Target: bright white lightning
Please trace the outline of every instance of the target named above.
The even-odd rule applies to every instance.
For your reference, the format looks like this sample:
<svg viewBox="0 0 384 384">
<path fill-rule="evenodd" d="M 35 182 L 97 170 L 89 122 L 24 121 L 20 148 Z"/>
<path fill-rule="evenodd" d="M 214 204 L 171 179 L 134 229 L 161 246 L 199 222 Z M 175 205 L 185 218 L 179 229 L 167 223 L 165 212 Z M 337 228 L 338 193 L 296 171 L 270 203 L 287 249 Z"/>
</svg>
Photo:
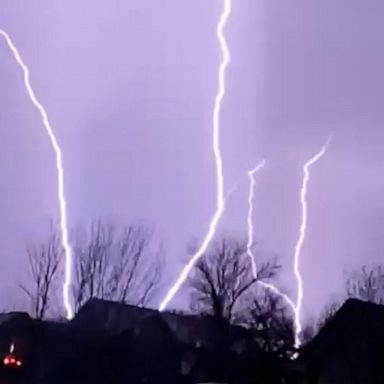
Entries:
<svg viewBox="0 0 384 384">
<path fill-rule="evenodd" d="M 24 85 L 31 101 L 41 115 L 42 122 L 49 138 L 56 157 L 57 181 L 60 218 L 61 240 L 65 255 L 65 275 L 63 287 L 63 299 L 67 318 L 70 319 L 73 317 L 73 311 L 70 300 L 71 273 L 72 269 L 72 250 L 68 240 L 67 217 L 66 202 L 64 190 L 64 173 L 61 149 L 48 119 L 44 106 L 39 102 L 31 85 L 30 80 L 29 70 L 16 47 L 13 43 L 9 35 L 4 31 L 0 29 L 0 34 L 5 40 L 17 63 L 23 71 L 24 81 Z"/>
<path fill-rule="evenodd" d="M 220 146 L 220 115 L 222 102 L 225 95 L 225 72 L 230 60 L 230 56 L 226 40 L 224 34 L 224 29 L 231 12 L 231 0 L 223 0 L 224 7 L 217 28 L 217 35 L 222 55 L 222 60 L 219 67 L 219 88 L 215 100 L 213 114 L 213 141 L 212 145 L 216 168 L 216 210 L 211 220 L 208 231 L 199 249 L 184 268 L 174 284 L 167 293 L 159 307 L 160 312 L 164 310 L 185 281 L 195 264 L 203 255 L 206 251 L 216 231 L 217 225 L 223 213 L 225 207 L 224 190 L 223 167 Z"/>
<path fill-rule="evenodd" d="M 295 326 L 296 332 L 295 345 L 297 348 L 301 345 L 300 336 L 302 330 L 301 319 L 301 312 L 303 297 L 303 280 L 300 271 L 300 256 L 305 237 L 307 225 L 307 189 L 310 178 L 310 167 L 323 157 L 331 141 L 331 137 L 329 137 L 327 141 L 323 146 L 319 152 L 314 155 L 311 159 L 304 164 L 303 171 L 303 179 L 300 193 L 301 211 L 301 217 L 300 234 L 295 247 L 294 256 L 294 274 L 297 281 L 297 295 L 295 307 L 296 308 L 295 315 Z"/>
<path fill-rule="evenodd" d="M 247 218 L 248 230 L 247 253 L 249 257 L 251 264 L 253 277 L 256 279 L 257 277 L 257 267 L 254 254 L 252 250 L 253 242 L 253 225 L 252 221 L 253 209 L 254 187 L 255 183 L 254 175 L 262 169 L 265 165 L 265 160 L 261 161 L 256 167 L 249 171 L 248 174 L 250 182 L 248 198 L 248 214 Z"/>
<path fill-rule="evenodd" d="M 248 228 L 247 253 L 251 263 L 253 277 L 256 279 L 258 278 L 257 265 L 255 260 L 255 256 L 252 251 L 254 231 L 253 223 L 252 219 L 254 207 L 253 206 L 254 193 L 255 179 L 255 174 L 259 172 L 265 165 L 265 159 L 253 169 L 248 172 L 249 181 L 248 206 L 247 226 Z M 291 309 L 294 315 L 296 314 L 296 308 L 294 303 L 289 297 L 289 296 L 282 292 L 274 285 L 260 280 L 258 284 L 274 293 L 276 295 L 281 297 Z"/>
</svg>

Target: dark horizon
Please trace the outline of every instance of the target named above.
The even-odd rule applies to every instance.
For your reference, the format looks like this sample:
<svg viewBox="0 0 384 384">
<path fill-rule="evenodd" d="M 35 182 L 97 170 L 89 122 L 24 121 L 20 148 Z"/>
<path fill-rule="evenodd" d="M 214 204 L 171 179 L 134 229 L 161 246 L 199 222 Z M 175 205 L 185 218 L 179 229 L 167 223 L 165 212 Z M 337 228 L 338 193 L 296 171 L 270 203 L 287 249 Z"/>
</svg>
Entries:
<svg viewBox="0 0 384 384">
<path fill-rule="evenodd" d="M 255 236 L 260 256 L 277 255 L 283 266 L 276 284 L 295 298 L 296 290 L 292 267 L 294 247 L 299 234 L 300 216 L 299 196 L 303 164 L 318 151 L 330 133 L 336 134 L 327 154 L 313 169 L 308 190 L 308 231 L 302 254 L 302 266 L 305 288 L 303 315 L 305 319 L 318 314 L 334 294 L 342 294 L 345 271 L 363 264 L 382 263 L 383 200 L 384 184 L 381 174 L 384 165 L 383 144 L 383 87 L 381 74 L 384 58 L 382 14 L 384 5 L 378 0 L 363 6 L 358 0 L 290 1 L 245 0 L 233 3 L 233 11 L 225 32 L 231 54 L 227 75 L 227 91 L 221 114 L 222 149 L 226 192 L 242 177 L 239 187 L 229 200 L 217 234 L 229 233 L 244 238 L 247 230 L 247 171 L 265 157 L 267 166 L 256 177 L 254 218 Z M 112 7 L 98 1 L 54 3 L 44 0 L 23 4 L 5 0 L 0 17 L 0 27 L 9 32 L 30 68 L 33 86 L 46 108 L 63 150 L 69 223 L 72 239 L 95 219 L 102 218 L 120 224 L 142 219 L 154 225 L 157 240 L 164 246 L 167 262 L 163 285 L 165 291 L 180 271 L 188 255 L 187 246 L 192 240 L 199 243 L 205 234 L 215 207 L 215 179 L 211 143 L 211 123 L 220 54 L 215 32 L 222 1 L 181 2 L 176 0 L 115 2 Z M 24 305 L 23 297 L 16 285 L 25 278 L 25 243 L 42 240 L 48 233 L 50 219 L 57 220 L 56 178 L 53 153 L 37 113 L 26 96 L 20 72 L 5 44 L 0 41 L 0 111 L 2 139 L 0 143 L 1 163 L 0 229 L 3 266 L 0 305 L 7 308 L 15 302 Z M 186 302 L 186 294 L 180 293 L 171 304 L 181 308 Z"/>
</svg>

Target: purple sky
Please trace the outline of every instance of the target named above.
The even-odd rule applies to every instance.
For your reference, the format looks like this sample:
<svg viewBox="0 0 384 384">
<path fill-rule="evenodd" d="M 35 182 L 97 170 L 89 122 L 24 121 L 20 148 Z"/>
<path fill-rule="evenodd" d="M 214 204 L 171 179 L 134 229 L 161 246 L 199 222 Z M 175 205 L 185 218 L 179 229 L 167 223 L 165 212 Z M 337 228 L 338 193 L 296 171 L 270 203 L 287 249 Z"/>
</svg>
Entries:
<svg viewBox="0 0 384 384">
<path fill-rule="evenodd" d="M 186 245 L 193 239 L 200 240 L 204 235 L 214 208 L 215 189 L 211 145 L 211 121 L 213 100 L 217 87 L 217 68 L 220 57 L 215 32 L 222 1 L 193 0 L 65 1 L 38 0 L 26 2 L 2 0 L 0 26 L 10 33 L 31 70 L 33 86 L 48 112 L 64 152 L 69 221 L 73 230 L 100 216 L 121 223 L 135 219 L 144 219 L 154 224 L 158 238 L 164 242 L 168 264 L 163 288 L 176 277 L 186 256 Z M 364 3 L 359 0 L 233 0 L 233 12 L 226 31 L 232 59 L 227 75 L 227 94 L 223 104 L 221 132 L 226 188 L 230 187 L 263 157 L 268 164 L 257 178 L 255 197 L 255 236 L 264 252 L 278 255 L 284 267 L 277 284 L 295 295 L 291 258 L 298 233 L 300 215 L 299 194 L 303 163 L 321 147 L 329 133 L 334 132 L 335 138 L 327 154 L 313 169 L 309 190 L 309 228 L 302 256 L 302 269 L 305 283 L 304 316 L 316 314 L 333 293 L 341 292 L 344 270 L 366 262 L 380 262 L 383 255 L 384 207 L 384 180 L 381 172 L 384 165 L 383 95 L 384 41 L 384 3 L 380 0 Z M 15 296 L 8 293 L 24 278 L 24 244 L 47 234 L 50 218 L 57 218 L 56 182 L 53 153 L 38 115 L 26 96 L 20 71 L 2 40 L 0 46 L 0 206 L 1 278 L 0 307 L 8 307 Z M 245 177 L 237 192 L 230 199 L 219 230 L 245 236 L 248 185 Z M 173 303 L 183 303 L 182 294 Z"/>
</svg>

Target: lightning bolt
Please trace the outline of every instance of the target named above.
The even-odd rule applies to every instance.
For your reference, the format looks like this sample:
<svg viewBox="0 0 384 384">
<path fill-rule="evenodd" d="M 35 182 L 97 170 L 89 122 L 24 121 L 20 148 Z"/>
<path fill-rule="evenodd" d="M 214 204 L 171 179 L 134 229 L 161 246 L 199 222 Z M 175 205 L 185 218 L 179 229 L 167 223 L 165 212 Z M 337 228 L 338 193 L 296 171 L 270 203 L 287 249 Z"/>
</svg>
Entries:
<svg viewBox="0 0 384 384">
<path fill-rule="evenodd" d="M 70 294 L 72 263 L 72 250 L 68 240 L 67 215 L 66 202 L 64 190 L 64 172 L 61 148 L 58 143 L 57 139 L 51 126 L 45 109 L 36 96 L 30 82 L 30 76 L 28 67 L 24 62 L 19 52 L 9 36 L 5 31 L 0 29 L 0 35 L 4 38 L 16 61 L 23 73 L 24 79 L 24 85 L 31 101 L 40 114 L 42 122 L 48 136 L 56 157 L 57 182 L 60 217 L 60 225 L 62 245 L 65 253 L 65 276 L 63 286 L 63 300 L 67 318 L 70 319 L 73 317 L 73 311 L 70 300 Z"/>
<path fill-rule="evenodd" d="M 230 56 L 229 51 L 224 34 L 224 29 L 231 12 L 231 0 L 223 0 L 223 10 L 217 26 L 216 32 L 222 55 L 222 60 L 219 67 L 219 88 L 215 100 L 213 114 L 213 141 L 212 145 L 216 168 L 216 210 L 211 220 L 208 231 L 199 249 L 184 268 L 174 284 L 167 293 L 159 307 L 159 312 L 164 310 L 185 281 L 195 264 L 203 255 L 206 251 L 216 231 L 217 225 L 223 213 L 225 207 L 224 190 L 223 165 L 220 147 L 220 115 L 222 102 L 225 95 L 225 75 L 226 69 L 230 61 Z"/>
<path fill-rule="evenodd" d="M 250 260 L 252 269 L 252 273 L 255 279 L 257 278 L 257 267 L 254 254 L 252 250 L 253 240 L 253 232 L 254 230 L 252 220 L 253 210 L 253 206 L 254 190 L 255 180 L 254 175 L 262 169 L 265 165 L 265 160 L 263 160 L 254 168 L 248 172 L 248 175 L 250 182 L 248 198 L 248 215 L 247 219 L 248 229 L 247 254 Z"/>
<path fill-rule="evenodd" d="M 254 194 L 255 178 L 255 174 L 259 172 L 265 165 L 265 159 L 254 168 L 248 172 L 249 182 L 248 205 L 248 214 L 247 218 L 248 230 L 247 253 L 251 263 L 253 277 L 256 279 L 258 278 L 257 265 L 256 266 L 255 256 L 252 251 L 254 231 L 253 223 L 252 219 L 254 207 L 253 206 Z M 274 293 L 276 295 L 281 297 L 291 309 L 295 317 L 296 315 L 296 308 L 295 304 L 288 295 L 280 291 L 277 287 L 270 283 L 259 280 L 258 284 Z M 295 332 L 295 342 L 296 344 L 298 334 L 299 333 Z"/>
<path fill-rule="evenodd" d="M 331 141 L 332 137 L 330 136 L 319 152 L 314 155 L 311 159 L 304 164 L 303 171 L 303 179 L 300 193 L 301 211 L 301 217 L 300 234 L 295 247 L 294 256 L 294 273 L 297 283 L 297 297 L 295 307 L 295 330 L 296 328 L 295 347 L 297 348 L 301 346 L 300 335 L 302 330 L 301 319 L 301 311 L 303 299 L 303 280 L 300 271 L 300 256 L 305 237 L 307 225 L 307 189 L 310 178 L 310 167 L 313 165 L 324 156 Z"/>
</svg>

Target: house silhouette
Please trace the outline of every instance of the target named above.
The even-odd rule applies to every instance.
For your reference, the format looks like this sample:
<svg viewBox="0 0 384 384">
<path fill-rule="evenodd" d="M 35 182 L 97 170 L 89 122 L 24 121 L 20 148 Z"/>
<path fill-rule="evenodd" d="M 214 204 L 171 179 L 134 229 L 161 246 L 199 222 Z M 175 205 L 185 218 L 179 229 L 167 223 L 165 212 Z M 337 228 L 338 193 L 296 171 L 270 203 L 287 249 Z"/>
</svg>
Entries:
<svg viewBox="0 0 384 384">
<path fill-rule="evenodd" d="M 384 306 L 362 301 L 355 299 L 348 299 L 319 332 L 310 343 L 303 348 L 297 360 L 288 364 L 285 383 L 328 384 L 375 384 L 384 383 Z"/>
</svg>

